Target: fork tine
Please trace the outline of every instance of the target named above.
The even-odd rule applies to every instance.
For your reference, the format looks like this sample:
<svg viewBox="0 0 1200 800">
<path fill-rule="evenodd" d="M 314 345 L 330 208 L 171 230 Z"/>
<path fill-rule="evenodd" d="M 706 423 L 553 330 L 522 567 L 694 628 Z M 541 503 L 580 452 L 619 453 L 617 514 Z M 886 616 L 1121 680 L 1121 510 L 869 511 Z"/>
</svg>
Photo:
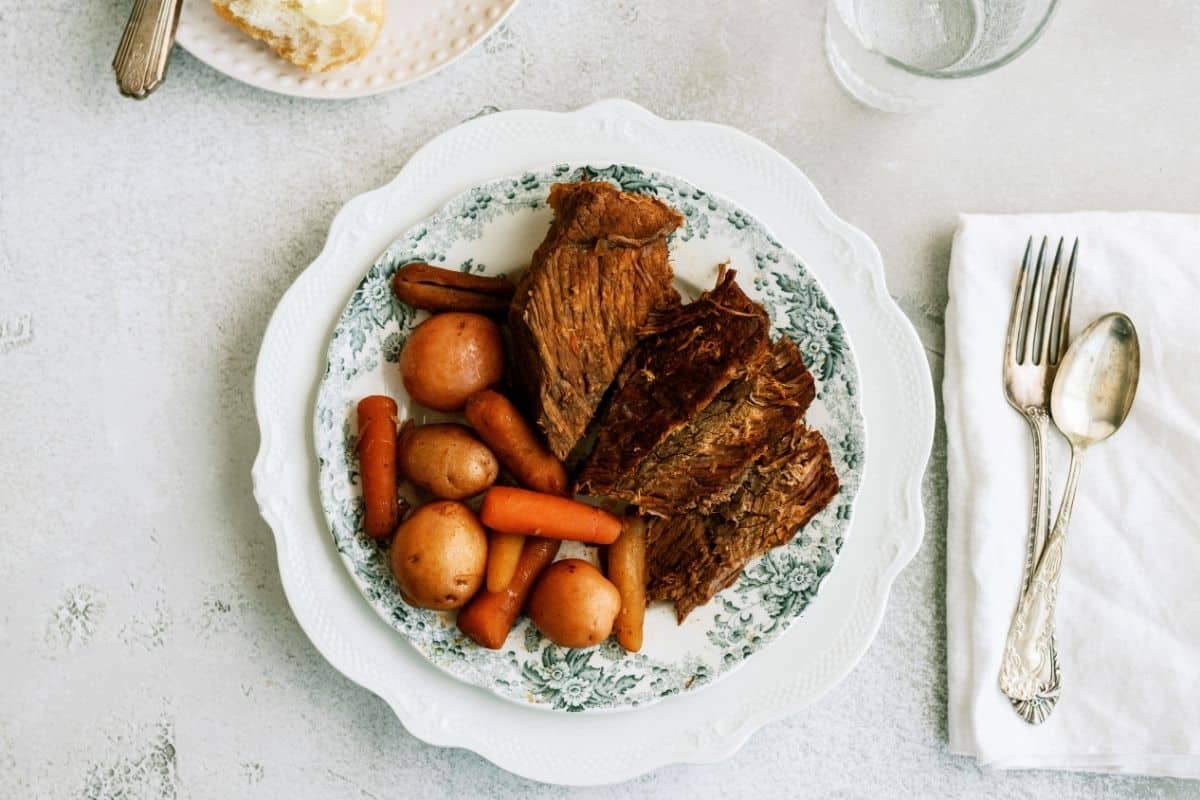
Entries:
<svg viewBox="0 0 1200 800">
<path fill-rule="evenodd" d="M 1023 311 L 1022 338 L 1018 360 L 1019 364 L 1033 363 L 1035 332 L 1034 328 L 1035 322 L 1034 313 L 1040 309 L 1041 303 L 1042 275 L 1046 249 L 1048 241 L 1047 237 L 1043 237 L 1033 274 L 1031 278 L 1031 286 L 1026 304 Z"/>
<path fill-rule="evenodd" d="M 1030 235 L 1025 249 L 1012 304 L 1005 347 L 1006 351 L 1006 358 L 1019 363 L 1023 341 L 1022 337 L 1023 329 L 1023 315 L 1024 299 L 1026 292 L 1027 276 L 1030 263 L 1033 237 Z"/>
<path fill-rule="evenodd" d="M 1050 364 L 1051 340 L 1055 332 L 1053 323 L 1058 309 L 1059 285 L 1062 274 L 1062 259 L 1065 240 L 1060 237 L 1046 285 L 1046 293 L 1039 311 L 1036 327 L 1037 344 L 1035 352 L 1035 364 Z"/>
<path fill-rule="evenodd" d="M 1052 359 L 1050 363 L 1057 365 L 1064 354 L 1070 342 L 1069 334 L 1070 328 L 1070 320 L 1077 255 L 1079 244 L 1077 237 L 1073 245 L 1062 284 L 1062 290 L 1058 306 L 1057 321 L 1054 326 L 1056 336 L 1053 349 L 1050 351 Z"/>
</svg>

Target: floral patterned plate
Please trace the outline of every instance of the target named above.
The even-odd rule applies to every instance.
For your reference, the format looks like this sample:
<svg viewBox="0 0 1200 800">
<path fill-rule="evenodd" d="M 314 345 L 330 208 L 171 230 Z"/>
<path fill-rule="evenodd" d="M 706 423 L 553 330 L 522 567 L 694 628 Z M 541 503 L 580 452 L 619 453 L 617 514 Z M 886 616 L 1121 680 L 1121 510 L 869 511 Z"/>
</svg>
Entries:
<svg viewBox="0 0 1200 800">
<path fill-rule="evenodd" d="M 482 185 L 465 192 L 392 244 L 362 279 L 335 327 L 316 403 L 315 430 L 320 496 L 338 552 L 369 604 L 433 664 L 460 679 L 507 698 L 558 711 L 607 710 L 636 707 L 703 686 L 728 673 L 779 636 L 804 611 L 832 567 L 843 542 L 862 475 L 865 445 L 858 376 L 850 347 L 836 313 L 815 278 L 758 221 L 732 203 L 672 176 L 621 165 L 579 168 L 562 165 Z M 411 608 L 402 601 L 389 569 L 385 551 L 363 533 L 353 417 L 356 401 L 369 394 L 386 393 L 398 399 L 402 415 L 422 422 L 446 419 L 408 401 L 395 366 L 407 335 L 426 316 L 393 299 L 389 278 L 402 264 L 424 260 L 483 274 L 516 274 L 542 239 L 552 214 L 544 202 L 552 183 L 579 179 L 584 170 L 625 190 L 653 194 L 684 213 L 686 224 L 671 240 L 672 258 L 680 293 L 692 298 L 715 283 L 718 263 L 730 261 L 744 290 L 768 309 L 775 335 L 790 336 L 799 344 L 817 381 L 817 397 L 806 418 L 827 438 L 842 486 L 838 497 L 787 544 L 750 563 L 738 582 L 677 625 L 671 607 L 657 603 L 647 612 L 644 651 L 629 655 L 614 642 L 586 650 L 560 648 L 522 619 L 499 652 L 480 648 L 459 633 L 450 614 Z M 569 543 L 562 556 L 595 558 L 587 548 Z"/>
</svg>

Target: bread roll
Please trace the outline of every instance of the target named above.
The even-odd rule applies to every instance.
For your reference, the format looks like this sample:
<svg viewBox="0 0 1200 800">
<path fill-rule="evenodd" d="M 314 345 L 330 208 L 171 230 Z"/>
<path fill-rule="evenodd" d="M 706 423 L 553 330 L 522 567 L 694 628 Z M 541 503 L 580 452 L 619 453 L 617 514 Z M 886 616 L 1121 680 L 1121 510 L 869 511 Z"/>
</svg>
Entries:
<svg viewBox="0 0 1200 800">
<path fill-rule="evenodd" d="M 363 57 L 375 43 L 384 23 L 384 0 L 212 0 L 217 14 L 251 36 L 267 43 L 283 58 L 311 72 L 323 72 L 350 63 Z"/>
</svg>

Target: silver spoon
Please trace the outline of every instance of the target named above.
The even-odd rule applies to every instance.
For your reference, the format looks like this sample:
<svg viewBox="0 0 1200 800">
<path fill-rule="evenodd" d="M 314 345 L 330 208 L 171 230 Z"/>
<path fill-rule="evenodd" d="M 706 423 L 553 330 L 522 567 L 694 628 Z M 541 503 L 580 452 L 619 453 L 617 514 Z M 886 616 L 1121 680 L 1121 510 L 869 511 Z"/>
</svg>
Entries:
<svg viewBox="0 0 1200 800">
<path fill-rule="evenodd" d="M 1071 463 L 1059 513 L 1008 632 L 1001 675 L 1001 688 L 1016 701 L 1034 701 L 1038 698 L 1057 697 L 1057 665 L 1051 670 L 1053 687 L 1038 678 L 1051 654 L 1050 643 L 1054 627 L 1054 613 L 1066 533 L 1072 512 L 1085 450 L 1113 435 L 1127 417 L 1136 392 L 1140 366 L 1138 338 L 1132 321 L 1123 314 L 1109 313 L 1089 325 L 1071 345 L 1058 368 L 1051 394 L 1051 409 L 1054 422 L 1071 445 Z M 1051 701 L 1041 713 L 1022 714 L 1031 723 L 1043 722 L 1053 705 Z"/>
<path fill-rule="evenodd" d="M 135 0 L 130 16 L 113 62 L 113 67 L 121 94 L 138 99 L 144 99 L 160 85 L 165 78 L 170 54 L 173 45 L 183 0 Z"/>
</svg>

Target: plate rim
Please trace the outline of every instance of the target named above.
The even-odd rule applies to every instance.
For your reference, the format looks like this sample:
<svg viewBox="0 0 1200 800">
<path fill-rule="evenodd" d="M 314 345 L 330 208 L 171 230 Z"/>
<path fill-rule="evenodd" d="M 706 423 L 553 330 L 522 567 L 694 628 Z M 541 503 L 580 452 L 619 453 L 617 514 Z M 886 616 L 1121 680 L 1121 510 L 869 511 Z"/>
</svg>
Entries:
<svg viewBox="0 0 1200 800">
<path fill-rule="evenodd" d="M 831 307 L 840 327 L 841 318 L 820 279 L 794 250 L 783 244 L 768 225 L 735 200 L 672 173 L 625 161 L 603 166 L 595 161 L 548 163 L 506 175 L 490 177 L 448 198 L 429 215 L 410 223 L 365 270 L 336 317 L 334 331 L 324 350 L 324 367 L 316 389 L 316 405 L 311 421 L 314 443 L 322 440 L 320 400 L 334 364 L 331 357 L 335 349 L 336 331 L 344 325 L 353 305 L 353 298 L 376 268 L 415 231 L 429 228 L 432 220 L 447 215 L 454 205 L 473 193 L 508 182 L 519 183 L 529 175 L 548 176 L 565 168 L 571 180 L 576 172 L 593 170 L 598 174 L 615 167 L 636 169 L 645 174 L 675 182 L 675 192 L 680 188 L 696 190 L 749 217 L 762 235 L 790 257 Z M 751 658 L 770 649 L 818 598 L 821 587 L 837 564 L 845 545 L 834 550 L 832 566 L 816 580 L 816 589 L 801 609 L 784 620 L 783 628 L 753 650 L 698 685 L 630 704 L 608 705 L 578 709 L 554 708 L 543 702 L 524 701 L 498 688 L 484 685 L 456 672 L 449 664 L 436 661 L 391 621 L 392 616 L 384 606 L 372 600 L 347 553 L 338 547 L 339 560 L 370 607 L 431 665 L 463 683 L 486 690 L 508 701 L 552 713 L 619 714 L 642 709 L 678 695 L 698 693 L 732 675 Z M 848 506 L 848 515 L 835 533 L 844 539 L 850 535 L 860 494 L 869 434 L 863 409 L 861 373 L 851 334 L 842 326 L 848 359 L 845 366 L 852 390 L 847 393 L 852 410 L 845 429 L 838 434 L 856 433 L 862 448 L 864 465 L 850 468 L 852 494 L 835 496 L 838 506 Z M 322 460 L 319 446 L 312 451 L 317 464 L 319 490 L 323 515 L 330 536 L 336 541 L 334 516 L 329 507 L 321 474 Z M 738 274 L 753 277 L 756 271 L 751 269 Z M 517 206 L 517 210 L 527 210 L 523 203 Z M 808 525 L 796 529 L 797 534 Z M 673 247 L 673 267 L 676 255 Z"/>
<path fill-rule="evenodd" d="M 397 81 L 386 81 L 376 86 L 365 84 L 359 89 L 348 89 L 343 84 L 339 90 L 329 90 L 320 84 L 304 86 L 301 82 L 305 77 L 320 78 L 336 75 L 337 69 L 327 73 L 318 73 L 314 76 L 303 74 L 291 85 L 281 85 L 276 81 L 256 80 L 253 73 L 247 76 L 236 74 L 225 67 L 218 56 L 220 49 L 204 48 L 194 36 L 200 35 L 187 22 L 186 12 L 181 18 L 176 35 L 176 43 L 209 68 L 237 82 L 279 95 L 326 101 L 349 100 L 375 96 L 407 87 L 439 73 L 457 62 L 481 45 L 503 25 L 522 0 L 505 0 L 507 7 L 479 33 L 477 39 L 451 57 L 440 62 L 428 71 Z M 288 69 L 290 64 L 272 53 L 282 69 Z M 210 0 L 188 0 L 189 3 L 198 2 L 209 4 Z"/>
<path fill-rule="evenodd" d="M 327 660 L 344 675 L 383 697 L 413 735 L 436 745 L 470 748 L 498 766 L 531 779 L 582 786 L 625 780 L 670 763 L 708 763 L 732 755 L 756 729 L 814 703 L 849 672 L 869 646 L 882 620 L 894 578 L 912 558 L 924 537 L 924 513 L 919 492 L 929 458 L 935 422 L 932 378 L 916 331 L 886 290 L 879 248 L 858 229 L 834 215 L 807 177 L 784 156 L 746 133 L 709 121 L 666 121 L 627 100 L 604 100 L 573 112 L 508 111 L 479 118 L 448 130 L 418 150 L 391 183 L 353 199 L 336 216 L 322 252 L 285 292 L 266 329 L 255 373 L 256 416 L 262 443 L 252 473 L 254 494 L 277 544 L 281 581 L 298 623 Z M 316 604 L 311 585 L 323 578 L 305 560 L 328 557 L 319 546 L 288 530 L 296 514 L 317 514 L 307 421 L 311 419 L 315 368 L 305 378 L 310 388 L 286 434 L 295 438 L 298 425 L 303 458 L 289 454 L 267 403 L 282 382 L 285 361 L 317 361 L 334 319 L 319 325 L 316 357 L 291 357 L 288 346 L 323 285 L 337 279 L 337 249 L 371 249 L 351 274 L 356 281 L 364 260 L 375 258 L 404 226 L 387 216 L 420 201 L 409 194 L 421 182 L 435 181 L 440 199 L 498 171 L 517 171 L 529 164 L 556 159 L 629 161 L 689 178 L 709 163 L 693 160 L 686 169 L 673 164 L 714 151 L 739 163 L 754 163 L 770 173 L 751 203 L 738 199 L 777 233 L 781 230 L 762 212 L 763 197 L 805 206 L 840 250 L 859 258 L 852 280 L 886 318 L 870 323 L 888 327 L 886 345 L 906 362 L 909 373 L 897 373 L 910 392 L 910 414 L 900 432 L 904 473 L 888 493 L 897 507 L 887 513 L 888 537 L 868 572 L 839 592 L 853 594 L 855 615 L 843 625 L 831 646 L 837 649 L 838 663 L 822 662 L 819 676 L 804 680 L 791 676 L 779 685 L 751 684 L 754 706 L 736 722 L 709 719 L 692 699 L 708 700 L 726 687 L 746 683 L 765 670 L 753 661 L 708 692 L 672 699 L 633 713 L 642 714 L 643 728 L 669 726 L 678 735 L 657 740 L 657 747 L 624 750 L 601 716 L 542 715 L 494 697 L 506 715 L 537 714 L 542 719 L 592 722 L 588 729 L 572 728 L 571 735 L 603 742 L 601 757 L 550 760 L 542 749 L 487 737 L 462 723 L 464 713 L 473 721 L 497 711 L 483 701 L 491 694 L 413 669 L 406 677 L 431 691 L 444 691 L 437 702 L 391 686 L 378 658 L 403 660 L 403 654 L 378 637 L 392 632 L 356 599 L 362 613 L 378 624 L 377 630 L 363 617 L 354 642 L 330 618 L 333 595 Z M 524 138 L 512 140 L 503 168 L 492 141 L 502 132 L 541 133 L 535 158 Z M 488 156 L 487 171 L 471 165 L 468 155 Z M 408 218 L 428 215 L 430 207 L 415 205 Z M 764 664 L 783 651 L 781 646 L 762 658 Z M 656 710 L 669 708 L 673 716 L 666 722 Z M 861 370 L 864 341 L 856 335 Z M 863 486 L 872 478 L 869 458 Z M 867 425 L 873 425 L 871 409 L 866 409 Z M 737 193 L 713 186 L 730 198 Z M 469 712 L 452 705 L 470 703 Z"/>
</svg>

